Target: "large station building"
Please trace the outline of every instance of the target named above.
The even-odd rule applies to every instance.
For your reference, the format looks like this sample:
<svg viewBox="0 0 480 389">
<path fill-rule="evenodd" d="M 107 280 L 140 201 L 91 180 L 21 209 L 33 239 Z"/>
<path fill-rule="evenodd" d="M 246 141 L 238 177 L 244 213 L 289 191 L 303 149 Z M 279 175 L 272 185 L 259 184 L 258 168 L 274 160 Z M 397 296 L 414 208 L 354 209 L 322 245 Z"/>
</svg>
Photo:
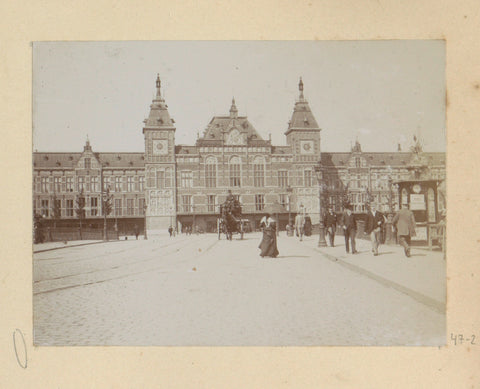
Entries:
<svg viewBox="0 0 480 389">
<path fill-rule="evenodd" d="M 56 223 L 73 224 L 77 221 L 76 200 L 81 192 L 85 199 L 85 223 L 94 227 L 103 225 L 102 204 L 102 190 L 112 196 L 112 213 L 107 217 L 109 225 L 114 223 L 121 232 L 131 232 L 134 225 L 143 226 L 145 222 L 149 233 L 164 231 L 171 225 L 181 229 L 187 225 L 203 231 L 212 232 L 216 229 L 219 206 L 225 199 L 229 188 L 242 204 L 244 218 L 256 225 L 267 209 L 275 204 L 282 229 L 302 207 L 315 224 L 319 222 L 320 207 L 332 206 L 339 213 L 346 198 L 357 213 L 364 213 L 366 201 L 374 201 L 385 211 L 396 210 L 399 201 L 394 182 L 409 179 L 420 173 L 440 182 L 445 179 L 445 153 L 427 153 L 417 147 L 408 152 L 363 152 L 358 140 L 349 152 L 321 152 L 321 130 L 303 93 L 303 81 L 299 81 L 299 97 L 294 103 L 292 116 L 285 131 L 286 146 L 274 146 L 270 139 L 263 139 L 246 116 L 240 116 L 234 99 L 226 116 L 214 116 L 194 146 L 175 145 L 175 125 L 161 92 L 161 80 L 156 78 L 156 95 L 151 104 L 149 116 L 144 121 L 145 152 L 104 153 L 94 151 L 88 140 L 82 152 L 34 152 L 33 157 L 33 214 L 42 215 L 46 221 L 56 218 Z M 443 200 L 437 199 L 441 207 Z"/>
</svg>

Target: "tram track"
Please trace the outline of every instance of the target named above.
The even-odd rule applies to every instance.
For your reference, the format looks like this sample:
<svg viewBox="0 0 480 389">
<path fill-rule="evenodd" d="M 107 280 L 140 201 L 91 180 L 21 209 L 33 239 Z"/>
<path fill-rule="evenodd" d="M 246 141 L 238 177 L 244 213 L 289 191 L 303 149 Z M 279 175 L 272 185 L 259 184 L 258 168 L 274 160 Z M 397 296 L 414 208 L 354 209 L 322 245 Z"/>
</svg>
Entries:
<svg viewBox="0 0 480 389">
<path fill-rule="evenodd" d="M 115 256 L 115 266 L 104 266 L 90 271 L 64 275 L 57 277 L 52 277 L 39 280 L 34 280 L 34 283 L 39 281 L 50 280 L 81 274 L 86 274 L 104 270 L 112 269 L 121 266 L 125 266 L 137 263 L 142 261 L 135 261 L 122 262 L 131 257 L 130 252 L 138 250 L 138 247 L 133 247 L 125 250 L 117 251 L 115 254 L 124 254 L 119 258 Z M 66 269 L 71 269 L 72 264 L 77 265 L 82 262 L 90 261 L 94 264 L 102 264 L 102 257 L 112 256 L 114 253 L 108 252 L 101 257 L 93 258 L 91 256 L 78 261 L 60 262 L 61 263 L 34 264 L 39 268 L 38 272 L 42 272 L 44 266 L 63 266 L 68 268 Z M 156 247 L 150 251 L 150 255 L 153 252 L 157 252 L 162 249 L 173 246 L 179 247 L 175 249 L 177 250 L 185 244 L 184 240 L 179 242 L 174 242 Z M 143 261 L 149 261 L 158 258 L 158 256 L 149 255 L 149 257 Z M 171 250 L 163 254 L 168 255 L 176 250 Z"/>
<path fill-rule="evenodd" d="M 136 275 L 168 268 L 169 263 L 163 263 L 160 265 L 150 266 L 146 269 L 139 271 L 132 271 L 124 272 L 129 268 L 134 268 L 141 264 L 159 260 L 158 256 L 152 257 L 150 254 L 149 257 L 142 260 L 119 264 L 119 265 L 101 268 L 90 271 L 64 275 L 57 277 L 40 280 L 34 282 L 34 291 L 33 295 L 37 295 L 67 289 L 95 284 L 112 280 L 130 277 Z M 219 241 L 216 240 L 205 248 L 201 247 L 198 251 L 194 247 L 192 251 L 193 257 L 188 256 L 186 259 L 175 262 L 175 266 L 189 261 L 193 258 L 197 258 L 202 256 L 209 252 Z M 107 276 L 106 274 L 98 279 L 88 280 L 83 280 L 86 282 L 74 283 L 69 286 L 68 280 L 75 281 L 82 281 L 77 278 L 87 278 L 90 276 L 104 272 L 110 273 L 113 271 L 125 274 L 118 274 L 114 276 Z M 192 247 L 198 245 L 199 240 L 191 240 L 185 247 L 185 241 L 177 242 L 182 248 L 182 256 L 185 256 L 184 250 Z M 177 247 L 164 253 L 165 256 L 174 255 L 180 252 L 180 247 Z M 177 246 L 172 243 L 162 247 Z M 52 283 L 58 283 L 57 287 L 50 285 Z M 66 282 L 66 285 L 62 285 Z"/>
</svg>

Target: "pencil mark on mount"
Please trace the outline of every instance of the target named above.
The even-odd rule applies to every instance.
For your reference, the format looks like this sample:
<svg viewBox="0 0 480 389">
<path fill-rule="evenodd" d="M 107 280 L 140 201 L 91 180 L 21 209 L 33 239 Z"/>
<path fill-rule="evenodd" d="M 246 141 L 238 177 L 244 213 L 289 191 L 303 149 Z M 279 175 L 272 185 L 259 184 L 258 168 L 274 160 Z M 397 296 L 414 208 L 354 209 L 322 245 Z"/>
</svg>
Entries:
<svg viewBox="0 0 480 389">
<path fill-rule="evenodd" d="M 27 367 L 27 350 L 25 341 L 24 336 L 21 330 L 17 329 L 13 332 L 12 336 L 13 338 L 13 344 L 16 357 L 19 366 L 26 370 Z M 18 354 L 20 353 L 22 349 L 22 344 L 23 346 L 23 356 Z"/>
</svg>

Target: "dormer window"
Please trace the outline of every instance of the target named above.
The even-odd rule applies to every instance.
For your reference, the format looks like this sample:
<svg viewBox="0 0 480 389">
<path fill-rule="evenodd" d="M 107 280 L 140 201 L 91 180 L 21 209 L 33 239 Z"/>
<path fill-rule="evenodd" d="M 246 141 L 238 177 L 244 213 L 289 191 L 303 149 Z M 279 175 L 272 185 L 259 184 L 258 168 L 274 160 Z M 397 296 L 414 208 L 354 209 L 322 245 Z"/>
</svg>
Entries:
<svg viewBox="0 0 480 389">
<path fill-rule="evenodd" d="M 89 158 L 85 158 L 84 161 L 84 165 L 85 169 L 91 169 L 91 159 Z"/>
</svg>

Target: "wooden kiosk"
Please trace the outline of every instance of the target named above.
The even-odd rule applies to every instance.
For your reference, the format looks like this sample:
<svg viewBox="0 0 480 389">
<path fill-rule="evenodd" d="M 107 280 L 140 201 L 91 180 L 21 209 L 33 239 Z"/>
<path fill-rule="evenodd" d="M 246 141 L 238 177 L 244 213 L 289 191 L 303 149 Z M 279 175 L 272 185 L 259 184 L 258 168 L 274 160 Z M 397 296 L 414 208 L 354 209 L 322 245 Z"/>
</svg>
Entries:
<svg viewBox="0 0 480 389">
<path fill-rule="evenodd" d="M 434 243 L 438 243 L 443 250 L 445 246 L 445 225 L 444 216 L 439 211 L 439 190 L 440 180 L 426 179 L 411 179 L 413 180 L 399 181 L 394 183 L 398 186 L 398 191 L 400 204 L 408 204 L 409 209 L 413 212 L 416 223 L 416 237 L 412 237 L 412 241 L 427 244 L 431 248 Z"/>
</svg>

